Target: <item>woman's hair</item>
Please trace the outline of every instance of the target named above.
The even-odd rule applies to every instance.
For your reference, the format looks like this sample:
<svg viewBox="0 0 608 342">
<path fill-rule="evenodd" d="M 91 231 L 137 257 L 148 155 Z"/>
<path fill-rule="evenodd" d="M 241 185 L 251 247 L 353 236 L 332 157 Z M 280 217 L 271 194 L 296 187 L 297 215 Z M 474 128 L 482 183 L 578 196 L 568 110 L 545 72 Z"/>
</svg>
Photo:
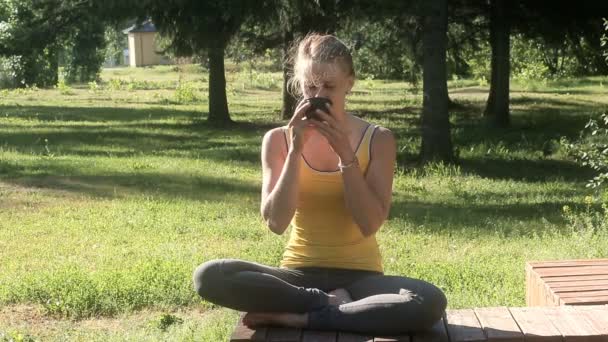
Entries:
<svg viewBox="0 0 608 342">
<path fill-rule="evenodd" d="M 293 62 L 293 72 L 290 76 L 287 85 L 288 91 L 295 95 L 300 95 L 301 91 L 301 83 L 306 78 L 312 63 L 333 63 L 338 66 L 349 75 L 355 77 L 352 56 L 348 48 L 343 42 L 333 35 L 314 33 L 310 33 L 296 43 L 291 48 L 290 59 L 286 62 Z"/>
</svg>

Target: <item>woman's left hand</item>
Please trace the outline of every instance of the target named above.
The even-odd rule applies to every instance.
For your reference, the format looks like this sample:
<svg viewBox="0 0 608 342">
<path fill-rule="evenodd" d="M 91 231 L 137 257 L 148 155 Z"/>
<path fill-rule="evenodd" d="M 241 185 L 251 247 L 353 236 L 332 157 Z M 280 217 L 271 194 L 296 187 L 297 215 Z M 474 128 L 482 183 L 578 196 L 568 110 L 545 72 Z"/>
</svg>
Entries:
<svg viewBox="0 0 608 342">
<path fill-rule="evenodd" d="M 339 157 L 341 161 L 349 162 L 355 159 L 355 154 L 351 146 L 349 138 L 350 133 L 345 119 L 337 119 L 330 105 L 327 105 L 330 115 L 320 109 L 316 111 L 321 121 L 314 119 L 310 121 L 327 140 L 333 150 Z"/>
</svg>

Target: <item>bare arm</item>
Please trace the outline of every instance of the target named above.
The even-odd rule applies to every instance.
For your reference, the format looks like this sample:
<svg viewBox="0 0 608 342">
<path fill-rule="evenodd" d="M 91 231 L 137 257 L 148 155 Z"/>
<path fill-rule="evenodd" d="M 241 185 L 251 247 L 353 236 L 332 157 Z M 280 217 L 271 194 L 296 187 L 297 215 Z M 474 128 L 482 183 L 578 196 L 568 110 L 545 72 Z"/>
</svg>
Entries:
<svg viewBox="0 0 608 342">
<path fill-rule="evenodd" d="M 373 140 L 371 154 L 373 158 L 370 162 L 366 176 L 358 167 L 344 168 L 342 175 L 344 183 L 345 204 L 364 236 L 369 236 L 377 232 L 388 216 L 391 202 L 394 167 L 396 156 L 396 144 L 392 133 L 388 129 L 378 128 Z"/>
<path fill-rule="evenodd" d="M 270 131 L 264 136 L 262 147 L 262 157 L 263 179 L 261 201 L 261 213 L 263 218 L 270 230 L 279 235 L 285 231 L 294 215 L 297 202 L 297 193 L 298 185 L 297 181 L 299 173 L 300 152 L 293 149 L 287 152 L 283 128 L 278 128 Z"/>
</svg>

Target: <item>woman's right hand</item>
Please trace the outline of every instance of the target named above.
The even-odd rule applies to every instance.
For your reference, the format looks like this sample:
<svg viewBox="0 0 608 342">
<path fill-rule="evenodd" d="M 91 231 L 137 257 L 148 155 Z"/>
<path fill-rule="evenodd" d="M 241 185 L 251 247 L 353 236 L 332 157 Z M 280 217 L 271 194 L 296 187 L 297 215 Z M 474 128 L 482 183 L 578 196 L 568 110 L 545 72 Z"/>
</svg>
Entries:
<svg viewBox="0 0 608 342">
<path fill-rule="evenodd" d="M 288 128 L 291 133 L 290 135 L 292 140 L 290 146 L 291 150 L 294 150 L 301 153 L 306 142 L 309 138 L 314 128 L 314 125 L 310 123 L 309 119 L 304 119 L 306 111 L 310 108 L 311 104 L 307 101 L 301 101 L 296 108 L 293 116 L 288 124 Z"/>
</svg>

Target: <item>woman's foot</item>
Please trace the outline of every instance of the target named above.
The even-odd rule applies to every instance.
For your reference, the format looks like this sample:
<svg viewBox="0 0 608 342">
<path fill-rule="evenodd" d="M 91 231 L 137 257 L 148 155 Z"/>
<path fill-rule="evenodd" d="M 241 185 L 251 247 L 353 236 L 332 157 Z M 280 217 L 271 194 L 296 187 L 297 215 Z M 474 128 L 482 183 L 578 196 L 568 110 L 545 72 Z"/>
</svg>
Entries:
<svg viewBox="0 0 608 342">
<path fill-rule="evenodd" d="M 353 302 L 353 300 L 348 291 L 343 288 L 339 288 L 329 292 L 330 297 L 329 302 L 330 305 L 337 306 L 348 303 Z"/>
<path fill-rule="evenodd" d="M 305 328 L 308 323 L 308 314 L 304 313 L 303 314 L 295 313 L 263 313 L 249 312 L 243 318 L 243 324 L 249 327 L 268 326 L 266 325 L 298 328 Z"/>
</svg>

